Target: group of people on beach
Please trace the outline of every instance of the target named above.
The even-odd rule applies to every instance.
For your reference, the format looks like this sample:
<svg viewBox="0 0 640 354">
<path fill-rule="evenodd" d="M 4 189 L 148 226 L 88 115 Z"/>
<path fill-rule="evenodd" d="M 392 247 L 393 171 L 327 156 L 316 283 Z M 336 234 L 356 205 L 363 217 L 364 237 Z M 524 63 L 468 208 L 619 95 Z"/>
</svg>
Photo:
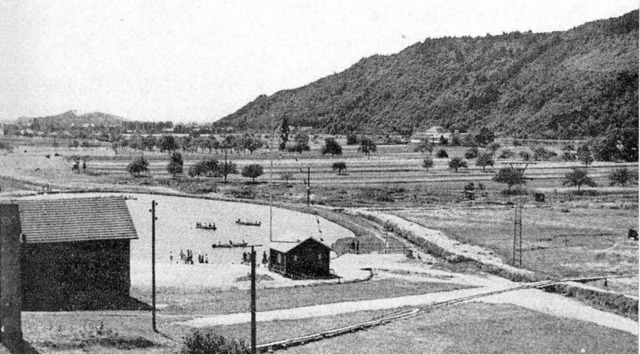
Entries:
<svg viewBox="0 0 640 354">
<path fill-rule="evenodd" d="M 249 252 L 243 252 L 243 259 L 242 263 L 244 264 L 247 263 L 251 263 L 251 253 Z M 269 262 L 269 260 L 266 251 L 263 251 L 263 256 L 262 263 L 263 265 L 267 265 Z"/>
<path fill-rule="evenodd" d="M 194 264 L 194 262 L 193 251 L 189 249 L 186 250 L 186 252 L 181 249 L 179 255 L 180 259 L 178 263 L 190 264 Z M 203 264 L 207 264 L 209 263 L 209 259 L 208 254 L 197 254 L 197 259 L 198 263 Z M 173 263 L 174 259 L 173 253 L 171 250 L 170 255 L 170 262 Z"/>
</svg>

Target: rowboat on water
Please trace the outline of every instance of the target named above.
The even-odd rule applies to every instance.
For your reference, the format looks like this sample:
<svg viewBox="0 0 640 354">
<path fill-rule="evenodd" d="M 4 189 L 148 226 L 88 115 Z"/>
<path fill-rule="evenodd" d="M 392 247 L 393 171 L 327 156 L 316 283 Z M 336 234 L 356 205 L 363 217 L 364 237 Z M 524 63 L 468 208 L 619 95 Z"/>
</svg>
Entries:
<svg viewBox="0 0 640 354">
<path fill-rule="evenodd" d="M 236 224 L 248 226 L 261 226 L 261 221 L 252 221 L 248 220 L 238 219 L 236 220 Z"/>
<path fill-rule="evenodd" d="M 241 243 L 235 243 L 230 240 L 228 244 L 225 243 L 225 244 L 219 242 L 218 244 L 212 244 L 212 248 L 243 248 L 248 246 L 248 243 L 244 241 Z"/>
<path fill-rule="evenodd" d="M 197 229 L 212 230 L 217 230 L 217 227 L 215 223 L 206 223 L 196 222 L 196 227 Z"/>
</svg>

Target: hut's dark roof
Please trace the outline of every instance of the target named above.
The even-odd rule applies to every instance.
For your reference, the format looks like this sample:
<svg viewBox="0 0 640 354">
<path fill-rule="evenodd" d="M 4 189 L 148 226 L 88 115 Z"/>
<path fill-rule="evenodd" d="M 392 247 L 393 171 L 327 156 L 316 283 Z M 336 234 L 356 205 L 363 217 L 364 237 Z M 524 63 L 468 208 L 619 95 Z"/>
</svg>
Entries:
<svg viewBox="0 0 640 354">
<path fill-rule="evenodd" d="M 118 239 L 137 239 L 137 234 L 124 198 L 120 197 L 95 197 L 93 198 L 44 199 L 18 200 L 22 233 L 24 234 L 26 243 L 70 242 L 81 241 Z"/>
<path fill-rule="evenodd" d="M 331 250 L 331 247 L 321 241 L 316 239 L 312 237 L 310 237 L 300 242 L 279 242 L 275 241 L 270 243 L 270 248 L 278 251 L 283 253 L 287 253 L 299 246 L 303 244 L 308 242 L 312 242 L 317 243 Z"/>
</svg>

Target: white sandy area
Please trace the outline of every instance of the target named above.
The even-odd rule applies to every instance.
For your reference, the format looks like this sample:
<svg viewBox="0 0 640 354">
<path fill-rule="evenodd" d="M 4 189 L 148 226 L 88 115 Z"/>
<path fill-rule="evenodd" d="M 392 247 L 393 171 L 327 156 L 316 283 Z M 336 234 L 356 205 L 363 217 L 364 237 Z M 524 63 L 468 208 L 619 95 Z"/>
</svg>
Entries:
<svg viewBox="0 0 640 354">
<path fill-rule="evenodd" d="M 246 289 L 250 287 L 250 281 L 237 281 L 238 278 L 250 275 L 251 269 L 248 264 L 196 264 L 192 265 L 159 263 L 156 266 L 156 287 L 174 287 L 190 289 L 214 288 L 224 290 L 235 288 Z M 362 269 L 359 265 L 351 263 L 354 255 L 346 255 L 332 260 L 331 266 L 339 277 L 335 279 L 319 280 L 293 280 L 271 271 L 260 263 L 256 269 L 256 274 L 258 279 L 264 274 L 274 279 L 272 280 L 259 280 L 257 288 L 288 287 L 324 283 L 336 283 L 367 279 L 371 275 L 370 271 Z M 144 261 L 136 261 L 131 263 L 131 282 L 134 287 L 147 288 L 151 286 L 151 263 Z"/>
</svg>

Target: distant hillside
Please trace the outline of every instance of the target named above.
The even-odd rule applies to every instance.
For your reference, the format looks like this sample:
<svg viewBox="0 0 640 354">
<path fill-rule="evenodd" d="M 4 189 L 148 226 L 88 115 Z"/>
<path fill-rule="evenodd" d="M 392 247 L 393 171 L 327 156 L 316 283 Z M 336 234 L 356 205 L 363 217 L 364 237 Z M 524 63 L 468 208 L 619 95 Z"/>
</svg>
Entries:
<svg viewBox="0 0 640 354">
<path fill-rule="evenodd" d="M 329 76 L 297 89 L 281 91 L 269 96 L 261 95 L 234 113 L 214 123 L 217 127 L 231 126 L 241 129 L 266 129 L 274 126 L 286 115 L 292 125 L 312 126 L 330 133 L 356 132 L 405 133 L 438 125 L 452 129 L 475 130 L 482 126 L 487 126 L 504 135 L 520 137 L 559 138 L 595 136 L 617 127 L 638 127 L 638 10 L 620 17 L 592 22 L 564 32 L 543 33 L 517 32 L 495 36 L 429 39 L 411 46 L 395 55 L 383 56 L 378 55 L 363 59 L 343 72 Z"/>
<path fill-rule="evenodd" d="M 86 124 L 97 126 L 121 126 L 126 120 L 123 118 L 117 116 L 99 112 L 96 112 L 77 115 L 75 111 L 68 111 L 55 116 L 35 117 L 19 117 L 17 123 L 23 125 L 28 125 L 35 129 L 42 130 L 53 130 L 64 129 L 72 127 L 80 127 Z"/>
</svg>

